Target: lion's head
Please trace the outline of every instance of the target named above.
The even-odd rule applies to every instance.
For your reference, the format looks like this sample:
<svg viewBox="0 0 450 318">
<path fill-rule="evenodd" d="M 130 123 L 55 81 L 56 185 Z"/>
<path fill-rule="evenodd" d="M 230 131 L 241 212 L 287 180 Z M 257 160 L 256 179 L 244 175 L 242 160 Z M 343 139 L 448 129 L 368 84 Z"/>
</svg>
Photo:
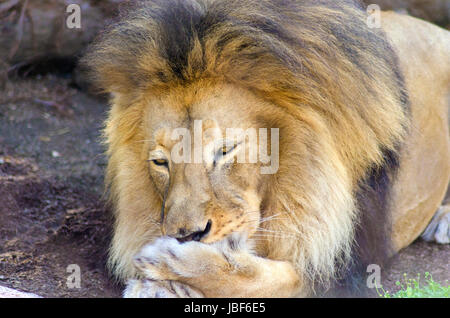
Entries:
<svg viewBox="0 0 450 318">
<path fill-rule="evenodd" d="M 115 208 L 116 225 L 111 251 L 111 263 L 120 279 L 136 275 L 131 261 L 134 254 L 146 243 L 164 234 L 185 240 L 194 239 L 208 243 L 220 240 L 235 232 L 248 236 L 258 254 L 272 258 L 292 261 L 301 275 L 309 279 L 326 281 L 335 276 L 339 267 L 348 263 L 362 220 L 360 190 L 372 172 L 384 167 L 387 152 L 395 159 L 396 148 L 405 130 L 406 116 L 404 106 L 406 99 L 394 54 L 381 31 L 366 27 L 364 11 L 353 1 L 259 1 L 156 0 L 144 2 L 105 33 L 84 59 L 101 87 L 114 96 L 105 132 L 109 156 L 108 179 Z M 230 141 L 225 133 L 228 127 L 258 132 L 257 145 L 264 147 L 259 132 L 267 132 L 267 147 L 269 154 L 278 155 L 274 173 L 262 173 L 261 169 L 273 163 L 260 161 L 239 163 L 233 159 L 241 153 L 251 156 L 250 132 Z M 201 160 L 195 160 L 195 139 L 200 131 L 202 137 Z M 180 152 L 180 140 L 189 135 L 192 142 Z M 274 131 L 278 128 L 278 139 L 272 138 Z M 185 158 L 192 160 L 174 160 L 173 156 Z"/>
</svg>

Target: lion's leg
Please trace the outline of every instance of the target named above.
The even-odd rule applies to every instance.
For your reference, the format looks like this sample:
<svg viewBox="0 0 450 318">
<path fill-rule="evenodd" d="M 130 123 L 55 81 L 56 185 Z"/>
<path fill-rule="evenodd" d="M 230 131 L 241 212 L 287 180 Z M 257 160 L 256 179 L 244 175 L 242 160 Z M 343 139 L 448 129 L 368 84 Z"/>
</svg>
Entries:
<svg viewBox="0 0 450 318">
<path fill-rule="evenodd" d="M 450 205 L 446 205 L 439 208 L 438 210 L 424 232 L 421 236 L 425 241 L 432 242 L 436 242 L 442 244 L 450 244 Z"/>
</svg>

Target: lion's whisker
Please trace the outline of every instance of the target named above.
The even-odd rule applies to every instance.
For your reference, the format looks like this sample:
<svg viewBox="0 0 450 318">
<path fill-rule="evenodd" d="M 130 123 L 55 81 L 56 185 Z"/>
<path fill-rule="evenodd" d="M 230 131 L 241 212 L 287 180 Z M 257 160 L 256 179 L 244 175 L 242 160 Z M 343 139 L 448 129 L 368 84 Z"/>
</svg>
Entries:
<svg viewBox="0 0 450 318">
<path fill-rule="evenodd" d="M 272 230 L 261 229 L 257 229 L 257 234 L 258 232 L 271 233 L 275 233 L 285 235 L 299 236 L 299 234 L 297 233 L 287 232 Z"/>
</svg>

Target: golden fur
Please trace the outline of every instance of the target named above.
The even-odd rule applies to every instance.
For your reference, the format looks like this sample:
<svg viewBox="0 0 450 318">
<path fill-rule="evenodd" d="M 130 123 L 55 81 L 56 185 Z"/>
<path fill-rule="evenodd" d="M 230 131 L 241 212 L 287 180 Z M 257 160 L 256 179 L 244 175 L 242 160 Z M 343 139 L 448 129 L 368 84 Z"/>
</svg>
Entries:
<svg viewBox="0 0 450 318">
<path fill-rule="evenodd" d="M 358 240 L 372 244 L 364 226 L 376 226 L 363 217 L 365 196 L 376 188 L 370 182 L 384 182 L 395 174 L 399 150 L 409 125 L 408 99 L 396 55 L 381 30 L 367 28 L 365 13 L 355 1 L 322 1 L 198 0 L 146 1 L 106 32 L 84 59 L 100 87 L 114 96 L 105 131 L 109 160 L 107 174 L 116 220 L 110 260 L 114 273 L 122 280 L 145 276 L 163 281 L 177 281 L 200 291 L 206 296 L 290 296 L 311 294 L 316 286 L 323 290 L 346 276 L 359 260 L 363 264 L 373 261 L 357 251 Z M 167 154 L 174 145 L 168 136 L 177 127 L 192 128 L 194 118 L 213 128 L 280 128 L 280 164 L 277 174 L 264 176 L 258 173 L 258 164 L 236 164 L 227 172 L 218 172 L 198 164 L 169 164 L 170 172 L 148 162 L 157 151 Z M 180 228 L 203 229 L 207 220 L 213 221 L 210 233 L 202 242 L 190 242 L 178 246 L 174 241 L 154 244 L 169 254 L 171 249 L 205 245 L 192 250 L 195 256 L 188 256 L 190 268 L 180 267 L 177 276 L 170 269 L 175 261 L 159 256 L 157 265 L 142 264 L 142 258 L 133 263 L 133 257 L 147 244 L 164 235 L 178 237 Z M 160 217 L 166 184 L 170 186 L 165 220 Z M 207 259 L 221 270 L 208 272 L 197 259 Z M 245 233 L 246 243 L 232 242 L 233 232 Z M 228 237 L 231 247 L 223 247 L 221 242 Z M 390 234 L 380 229 L 380 237 Z M 197 266 L 204 271 L 191 272 Z M 243 244 L 241 249 L 232 244 Z"/>
</svg>

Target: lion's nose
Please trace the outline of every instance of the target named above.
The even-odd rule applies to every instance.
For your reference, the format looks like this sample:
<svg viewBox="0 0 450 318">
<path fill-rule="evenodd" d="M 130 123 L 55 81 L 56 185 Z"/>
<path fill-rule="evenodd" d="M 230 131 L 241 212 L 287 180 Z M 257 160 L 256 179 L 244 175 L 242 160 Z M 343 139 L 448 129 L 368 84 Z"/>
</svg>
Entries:
<svg viewBox="0 0 450 318">
<path fill-rule="evenodd" d="M 190 232 L 184 228 L 180 228 L 178 231 L 177 240 L 181 243 L 191 241 L 200 241 L 206 236 L 207 236 L 211 229 L 212 221 L 210 220 L 209 219 L 204 229 L 197 231 L 190 231 Z"/>
</svg>

